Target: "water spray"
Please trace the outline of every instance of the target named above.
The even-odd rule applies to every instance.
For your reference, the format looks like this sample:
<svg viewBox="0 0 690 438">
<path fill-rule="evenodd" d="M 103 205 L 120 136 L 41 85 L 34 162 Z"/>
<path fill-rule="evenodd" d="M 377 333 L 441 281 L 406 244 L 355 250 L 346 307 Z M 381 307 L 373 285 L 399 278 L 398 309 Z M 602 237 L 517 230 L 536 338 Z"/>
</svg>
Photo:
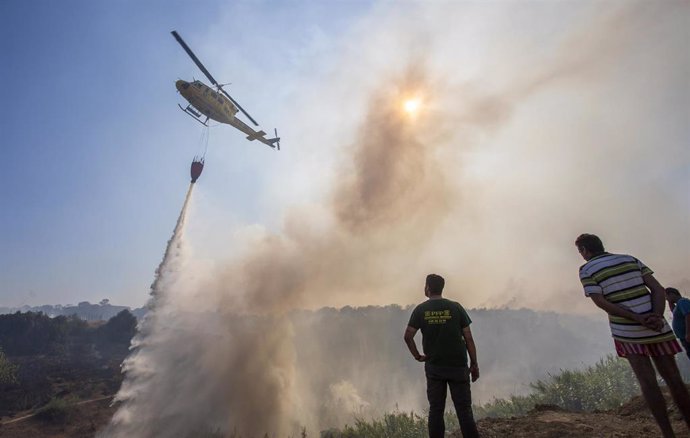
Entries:
<svg viewBox="0 0 690 438">
<path fill-rule="evenodd" d="M 126 378 L 112 403 L 121 403 L 111 422 L 105 429 L 99 433 L 99 437 L 119 437 L 131 435 L 132 431 L 142 432 L 138 424 L 132 422 L 132 414 L 137 405 L 132 405 L 145 389 L 146 383 L 151 376 L 147 368 L 148 360 L 146 352 L 142 352 L 141 348 L 148 341 L 155 331 L 157 315 L 157 309 L 162 306 L 166 298 L 166 291 L 175 280 L 182 252 L 184 228 L 186 220 L 187 211 L 195 183 L 203 169 L 203 158 L 195 158 L 191 166 L 191 175 L 192 179 L 189 186 L 171 238 L 168 240 L 162 260 L 156 270 L 150 293 L 151 297 L 147 305 L 148 313 L 138 326 L 138 331 L 131 344 L 131 353 L 121 365 Z M 151 435 L 149 431 L 144 435 Z"/>
<path fill-rule="evenodd" d="M 156 271 L 154 281 L 151 286 L 151 294 L 153 298 L 161 291 L 159 285 L 162 277 L 164 276 L 166 268 L 169 264 L 171 260 L 177 253 L 175 250 L 180 248 L 183 228 L 185 223 L 188 204 L 192 194 L 196 178 L 194 178 L 190 184 L 179 216 L 173 233 L 167 244 L 163 258 Z M 195 166 L 193 162 L 191 166 Z M 203 162 L 201 166 L 203 169 Z"/>
</svg>

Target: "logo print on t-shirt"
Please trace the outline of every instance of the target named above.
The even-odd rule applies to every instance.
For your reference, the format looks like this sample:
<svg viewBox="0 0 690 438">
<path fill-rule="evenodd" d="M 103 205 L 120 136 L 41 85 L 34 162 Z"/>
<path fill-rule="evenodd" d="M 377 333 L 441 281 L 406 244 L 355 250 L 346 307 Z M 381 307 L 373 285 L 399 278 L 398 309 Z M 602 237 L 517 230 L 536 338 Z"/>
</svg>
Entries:
<svg viewBox="0 0 690 438">
<path fill-rule="evenodd" d="M 438 311 L 424 311 L 424 319 L 427 324 L 445 324 L 448 320 L 452 319 L 450 310 L 442 310 Z"/>
</svg>

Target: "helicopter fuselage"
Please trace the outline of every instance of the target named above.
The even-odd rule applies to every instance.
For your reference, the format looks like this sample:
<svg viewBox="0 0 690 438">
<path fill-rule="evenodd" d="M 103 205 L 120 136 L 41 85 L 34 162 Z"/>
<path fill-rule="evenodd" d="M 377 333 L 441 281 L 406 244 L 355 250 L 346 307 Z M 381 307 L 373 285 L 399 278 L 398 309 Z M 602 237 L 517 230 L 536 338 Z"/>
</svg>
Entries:
<svg viewBox="0 0 690 438">
<path fill-rule="evenodd" d="M 209 118 L 221 123 L 232 124 L 235 119 L 235 115 L 238 111 L 234 104 L 223 95 L 202 82 L 197 80 L 190 82 L 179 80 L 175 84 L 177 89 L 184 98 L 197 110 Z"/>
</svg>

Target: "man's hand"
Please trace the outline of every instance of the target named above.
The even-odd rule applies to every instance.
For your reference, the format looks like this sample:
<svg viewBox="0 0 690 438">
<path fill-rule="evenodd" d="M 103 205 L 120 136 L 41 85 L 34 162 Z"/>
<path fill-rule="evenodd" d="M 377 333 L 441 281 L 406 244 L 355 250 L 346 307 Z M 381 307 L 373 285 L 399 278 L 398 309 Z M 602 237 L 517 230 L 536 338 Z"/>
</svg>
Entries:
<svg viewBox="0 0 690 438">
<path fill-rule="evenodd" d="M 470 371 L 472 383 L 479 379 L 479 369 L 478 365 L 476 348 L 471 331 L 469 325 L 466 327 L 464 327 L 462 332 L 465 340 L 470 361 Z"/>
<path fill-rule="evenodd" d="M 470 365 L 470 367 L 471 381 L 474 382 L 478 380 L 480 376 L 478 364 L 475 363 Z"/>
<path fill-rule="evenodd" d="M 423 362 L 427 360 L 427 356 L 419 353 L 415 342 L 414 337 L 418 329 L 407 325 L 404 336 L 404 340 L 407 345 L 410 352 L 415 359 L 420 362 Z"/>
<path fill-rule="evenodd" d="M 662 316 L 655 314 L 645 314 L 647 315 L 642 315 L 638 318 L 638 322 L 650 329 L 658 332 L 662 331 L 665 325 L 665 322 Z"/>
</svg>

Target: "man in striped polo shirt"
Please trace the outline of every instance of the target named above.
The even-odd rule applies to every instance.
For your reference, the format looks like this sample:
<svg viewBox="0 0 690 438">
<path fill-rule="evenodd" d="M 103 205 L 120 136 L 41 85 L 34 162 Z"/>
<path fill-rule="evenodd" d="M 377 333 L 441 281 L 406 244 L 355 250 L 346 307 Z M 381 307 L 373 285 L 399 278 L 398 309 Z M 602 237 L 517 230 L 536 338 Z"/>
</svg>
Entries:
<svg viewBox="0 0 690 438">
<path fill-rule="evenodd" d="M 618 356 L 627 358 L 638 380 L 644 397 L 665 438 L 675 437 L 666 409 L 666 404 L 657 382 L 655 370 L 652 361 L 669 388 L 674 399 L 690 430 L 690 396 L 678 370 L 674 355 L 682 351 L 673 332 L 663 317 L 665 302 L 665 290 L 654 277 L 652 270 L 637 259 L 629 255 L 607 253 L 600 238 L 591 234 L 582 234 L 574 241 L 581 256 L 587 261 L 578 271 L 585 294 L 599 307 L 608 313 L 611 331 Z"/>
</svg>

